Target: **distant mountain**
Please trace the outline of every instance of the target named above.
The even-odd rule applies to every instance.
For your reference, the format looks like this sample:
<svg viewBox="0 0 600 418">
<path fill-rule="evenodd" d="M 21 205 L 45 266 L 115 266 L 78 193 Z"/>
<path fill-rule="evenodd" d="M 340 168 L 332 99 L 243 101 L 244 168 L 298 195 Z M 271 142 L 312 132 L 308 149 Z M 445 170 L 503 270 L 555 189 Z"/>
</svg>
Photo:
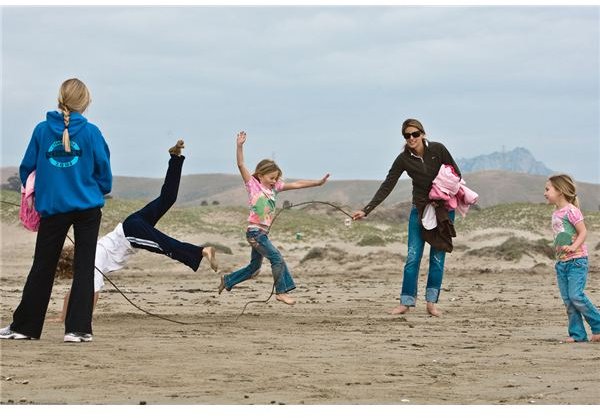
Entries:
<svg viewBox="0 0 600 418">
<path fill-rule="evenodd" d="M 505 152 L 495 152 L 490 154 L 477 156 L 472 158 L 457 159 L 457 164 L 463 173 L 468 173 L 480 171 L 497 170 L 547 176 L 553 173 L 554 171 L 545 166 L 542 162 L 536 160 L 529 150 L 521 147 L 517 147 L 511 151 Z"/>
</svg>

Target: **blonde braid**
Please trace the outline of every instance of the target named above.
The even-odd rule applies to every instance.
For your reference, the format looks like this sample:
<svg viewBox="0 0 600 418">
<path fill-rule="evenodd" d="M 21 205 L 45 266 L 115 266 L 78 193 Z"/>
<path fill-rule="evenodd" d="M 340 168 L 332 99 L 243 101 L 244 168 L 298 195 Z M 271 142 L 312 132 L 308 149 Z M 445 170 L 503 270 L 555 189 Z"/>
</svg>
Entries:
<svg viewBox="0 0 600 418">
<path fill-rule="evenodd" d="M 89 91 L 83 82 L 75 78 L 64 81 L 59 89 L 58 104 L 59 109 L 63 112 L 64 123 L 65 127 L 62 137 L 62 141 L 65 152 L 70 153 L 71 151 L 71 143 L 68 129 L 70 121 L 70 112 L 76 112 L 83 113 L 88 106 L 91 100 Z"/>
<path fill-rule="evenodd" d="M 70 113 L 68 110 L 64 110 L 66 111 L 63 111 L 63 115 L 65 126 L 62 137 L 62 141 L 65 152 L 71 152 L 70 139 L 68 129 L 70 118 Z"/>
<path fill-rule="evenodd" d="M 62 94 L 59 97 L 59 109 L 62 110 L 65 127 L 62 137 L 62 141 L 65 152 L 71 152 L 70 139 L 68 128 L 70 120 L 70 112 L 67 106 L 64 104 Z"/>
</svg>

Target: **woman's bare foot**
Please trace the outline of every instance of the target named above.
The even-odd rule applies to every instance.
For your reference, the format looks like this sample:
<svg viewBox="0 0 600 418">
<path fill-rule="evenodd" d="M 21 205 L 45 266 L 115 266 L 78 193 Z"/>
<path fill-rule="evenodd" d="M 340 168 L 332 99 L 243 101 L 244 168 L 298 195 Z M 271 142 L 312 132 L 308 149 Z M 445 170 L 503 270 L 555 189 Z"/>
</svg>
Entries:
<svg viewBox="0 0 600 418">
<path fill-rule="evenodd" d="M 218 294 L 220 295 L 225 288 L 225 282 L 224 275 L 221 275 L 220 282 L 218 289 Z"/>
<path fill-rule="evenodd" d="M 214 247 L 204 247 L 202 251 L 202 253 L 203 257 L 207 258 L 210 264 L 211 269 L 216 272 L 218 271 L 218 263 L 216 259 L 216 255 L 215 254 L 216 252 Z"/>
<path fill-rule="evenodd" d="M 441 317 L 441 312 L 437 309 L 436 304 L 431 302 L 427 302 L 427 311 L 430 315 L 438 317 Z"/>
<path fill-rule="evenodd" d="M 277 294 L 275 299 L 289 305 L 293 305 L 297 302 L 295 300 L 286 294 L 282 293 L 283 294 Z"/>
<path fill-rule="evenodd" d="M 174 147 L 169 148 L 168 152 L 173 155 L 180 156 L 181 154 L 181 150 L 185 147 L 184 142 L 184 141 L 180 139 L 177 142 Z"/>
<path fill-rule="evenodd" d="M 592 342 L 600 342 L 600 334 L 593 334 L 590 340 Z"/>
<path fill-rule="evenodd" d="M 399 305 L 391 310 L 390 313 L 391 314 L 393 315 L 404 314 L 408 312 L 410 308 L 409 306 L 401 305 Z"/>
</svg>

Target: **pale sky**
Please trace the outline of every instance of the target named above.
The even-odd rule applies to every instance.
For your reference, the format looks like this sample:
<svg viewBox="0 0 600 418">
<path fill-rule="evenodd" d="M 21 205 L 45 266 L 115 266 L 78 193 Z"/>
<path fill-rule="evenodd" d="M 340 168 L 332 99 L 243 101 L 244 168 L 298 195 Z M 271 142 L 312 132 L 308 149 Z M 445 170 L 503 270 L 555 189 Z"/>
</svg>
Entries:
<svg viewBox="0 0 600 418">
<path fill-rule="evenodd" d="M 26 7 L 2 7 L 2 166 L 18 166 L 35 125 L 56 107 L 57 90 L 64 79 L 78 77 L 88 85 L 93 101 L 86 116 L 101 129 L 110 147 L 114 175 L 162 177 L 167 149 L 179 136 L 187 140 L 185 174 L 210 173 L 238 173 L 235 161 L 235 134 L 241 129 L 247 131 L 246 160 L 251 170 L 261 158 L 275 158 L 288 178 L 316 178 L 331 172 L 331 179 L 383 179 L 404 143 L 400 130 L 402 120 L 412 117 L 422 120 L 430 140 L 443 142 L 457 160 L 523 146 L 551 169 L 570 173 L 579 181 L 600 183 L 600 63 L 600 6 L 557 6 L 498 7 L 320 6 L 298 7 L 240 6 Z"/>
</svg>

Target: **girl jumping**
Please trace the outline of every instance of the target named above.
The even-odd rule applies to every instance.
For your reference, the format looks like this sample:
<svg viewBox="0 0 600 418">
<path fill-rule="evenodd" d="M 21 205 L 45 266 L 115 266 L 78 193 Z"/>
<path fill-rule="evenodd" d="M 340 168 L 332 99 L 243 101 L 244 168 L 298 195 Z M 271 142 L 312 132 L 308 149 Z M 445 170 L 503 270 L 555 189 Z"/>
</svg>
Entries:
<svg viewBox="0 0 600 418">
<path fill-rule="evenodd" d="M 296 301 L 287 294 L 296 287 L 288 268 L 280 252 L 270 241 L 268 235 L 270 226 L 275 214 L 276 198 L 279 192 L 324 185 L 329 177 L 329 173 L 319 180 L 300 180 L 289 183 L 282 182 L 282 171 L 273 160 L 265 159 L 259 162 L 253 174 L 249 172 L 244 163 L 243 146 L 246 140 L 246 133 L 242 131 L 237 136 L 237 150 L 236 155 L 238 167 L 248 193 L 250 212 L 246 234 L 246 237 L 252 248 L 250 262 L 247 266 L 232 273 L 223 275 L 218 290 L 220 295 L 224 289 L 229 291 L 236 285 L 257 275 L 265 257 L 271 262 L 272 273 L 275 283 L 276 299 L 289 305 L 293 305 Z"/>
</svg>

